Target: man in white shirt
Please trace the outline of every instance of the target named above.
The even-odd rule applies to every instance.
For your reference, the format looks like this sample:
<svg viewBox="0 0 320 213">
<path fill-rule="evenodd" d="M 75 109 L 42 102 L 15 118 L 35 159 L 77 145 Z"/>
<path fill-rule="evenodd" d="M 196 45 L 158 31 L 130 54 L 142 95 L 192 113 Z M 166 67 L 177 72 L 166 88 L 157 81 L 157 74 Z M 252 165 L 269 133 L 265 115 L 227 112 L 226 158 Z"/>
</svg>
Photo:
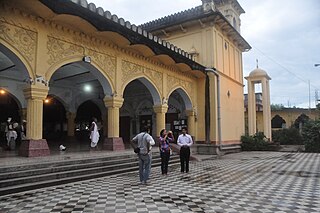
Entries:
<svg viewBox="0 0 320 213">
<path fill-rule="evenodd" d="M 136 147 L 140 150 L 138 154 L 139 160 L 139 175 L 141 184 L 147 184 L 151 170 L 152 155 L 150 151 L 151 151 L 152 145 L 155 145 L 155 141 L 149 133 L 150 129 L 147 126 L 143 127 L 142 132 L 137 135 L 132 139 L 131 143 L 137 143 Z"/>
<path fill-rule="evenodd" d="M 187 129 L 188 128 L 184 127 L 182 129 L 182 134 L 178 136 L 177 144 L 181 147 L 180 150 L 180 156 L 181 170 L 182 174 L 184 172 L 188 173 L 189 171 L 189 167 L 190 151 L 190 147 L 193 143 L 192 137 L 188 134 L 187 133 Z"/>
</svg>

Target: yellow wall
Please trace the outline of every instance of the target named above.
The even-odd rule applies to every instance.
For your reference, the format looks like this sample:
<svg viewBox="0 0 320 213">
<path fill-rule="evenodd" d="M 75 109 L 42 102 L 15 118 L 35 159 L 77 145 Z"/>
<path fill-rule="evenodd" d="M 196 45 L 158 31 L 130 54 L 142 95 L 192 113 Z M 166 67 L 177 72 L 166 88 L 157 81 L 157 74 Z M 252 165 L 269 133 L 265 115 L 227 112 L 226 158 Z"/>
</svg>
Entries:
<svg viewBox="0 0 320 213">
<path fill-rule="evenodd" d="M 290 128 L 293 124 L 294 126 L 295 121 L 300 115 L 304 114 L 308 116 L 309 118 L 313 120 L 318 119 L 320 118 L 320 115 L 318 111 L 314 109 L 313 108 L 310 112 L 308 109 L 285 109 L 281 110 L 273 111 L 271 113 L 271 119 L 275 117 L 277 115 L 281 116 L 286 122 L 286 128 Z M 256 113 L 257 117 L 257 126 L 258 132 L 261 131 L 263 131 L 263 112 L 258 112 Z M 245 114 L 246 118 L 247 116 L 247 111 Z"/>
<path fill-rule="evenodd" d="M 32 5 L 28 5 L 26 12 L 21 12 L 25 9 L 23 2 L 17 3 L 13 2 L 5 2 L 6 6 L 0 5 L 0 27 L 5 30 L 0 35 L 0 42 L 18 56 L 28 69 L 29 75 L 33 78 L 37 75 L 44 76 L 49 81 L 51 77 L 57 69 L 66 64 L 81 61 L 84 55 L 89 55 L 92 61 L 91 64 L 100 71 L 111 85 L 112 92 L 122 96 L 126 85 L 133 80 L 142 77 L 146 78 L 156 89 L 160 98 L 169 98 L 170 93 L 175 89 L 180 88 L 184 91 L 191 100 L 193 108 L 197 109 L 197 114 L 198 122 L 195 123 L 197 135 L 195 135 L 197 140 L 204 140 L 204 128 L 202 120 L 204 117 L 204 97 L 203 76 L 199 78 L 200 74 L 195 74 L 189 67 L 172 64 L 172 59 L 167 56 L 158 59 L 146 46 L 130 46 L 128 40 L 118 34 L 109 32 L 97 32 L 95 28 L 87 22 L 78 17 L 67 15 L 60 15 L 55 18 L 56 22 L 36 16 L 42 13 L 49 17 L 56 15 L 49 10 L 39 10 L 40 3 L 36 1 Z M 190 39 L 195 39 L 199 34 L 191 35 Z M 195 45 L 205 45 L 200 42 Z M 205 32 L 199 31 L 200 35 Z M 33 126 L 42 125 L 38 123 Z M 13 13 L 13 8 L 16 8 Z"/>
<path fill-rule="evenodd" d="M 213 27 L 209 25 L 203 28 L 197 25 L 186 27 L 186 33 L 180 30 L 172 31 L 171 29 L 169 36 L 158 34 L 157 35 L 189 52 L 194 47 L 198 52 L 197 61 L 207 67 L 214 67 L 219 71 L 221 87 L 220 89 L 221 107 L 222 140 L 224 144 L 239 143 L 241 135 L 244 134 L 244 126 L 243 85 L 242 62 L 242 52 L 217 26 Z M 212 94 L 211 99 L 211 141 L 215 142 L 218 141 L 217 106 L 217 87 L 215 77 L 210 76 L 211 91 L 209 92 Z M 229 90 L 230 95 L 228 98 L 227 94 Z M 197 129 L 201 129 L 199 125 Z"/>
</svg>

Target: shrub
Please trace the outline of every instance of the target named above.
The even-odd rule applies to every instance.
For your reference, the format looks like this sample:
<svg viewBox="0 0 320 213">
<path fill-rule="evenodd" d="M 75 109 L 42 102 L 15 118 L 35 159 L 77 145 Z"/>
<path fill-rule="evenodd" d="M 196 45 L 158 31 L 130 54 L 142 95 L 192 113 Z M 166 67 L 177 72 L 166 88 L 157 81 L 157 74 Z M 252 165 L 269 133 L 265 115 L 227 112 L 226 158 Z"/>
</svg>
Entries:
<svg viewBox="0 0 320 213">
<path fill-rule="evenodd" d="M 302 145 L 303 143 L 302 138 L 300 134 L 298 129 L 294 128 L 288 128 L 290 129 L 285 129 L 277 130 L 272 132 L 272 138 L 274 142 L 279 142 L 281 146 L 282 145 Z"/>
<path fill-rule="evenodd" d="M 252 136 L 244 135 L 245 136 L 241 136 L 241 143 L 242 141 L 241 147 L 243 151 L 264 151 L 269 150 L 269 142 L 268 144 L 267 139 L 265 136 L 262 132 L 259 132 Z"/>
<path fill-rule="evenodd" d="M 305 145 L 305 148 L 306 152 L 316 152 L 320 153 L 320 120 L 315 120 L 317 121 L 311 121 L 307 122 L 303 128 L 302 133 L 303 140 Z"/>
</svg>

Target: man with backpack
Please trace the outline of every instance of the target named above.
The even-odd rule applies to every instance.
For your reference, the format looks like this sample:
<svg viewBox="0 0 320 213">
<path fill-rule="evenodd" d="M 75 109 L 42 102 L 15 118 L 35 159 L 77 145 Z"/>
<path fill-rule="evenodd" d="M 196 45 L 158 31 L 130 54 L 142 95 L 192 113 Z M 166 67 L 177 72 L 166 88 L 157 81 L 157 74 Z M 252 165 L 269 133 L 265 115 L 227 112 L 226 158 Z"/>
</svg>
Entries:
<svg viewBox="0 0 320 213">
<path fill-rule="evenodd" d="M 151 171 L 151 169 L 152 156 L 151 151 L 152 145 L 155 145 L 155 141 L 149 133 L 150 130 L 148 126 L 144 126 L 141 133 L 137 134 L 131 141 L 132 146 L 135 147 L 134 152 L 138 154 L 139 160 L 139 175 L 141 184 L 146 185 Z"/>
</svg>

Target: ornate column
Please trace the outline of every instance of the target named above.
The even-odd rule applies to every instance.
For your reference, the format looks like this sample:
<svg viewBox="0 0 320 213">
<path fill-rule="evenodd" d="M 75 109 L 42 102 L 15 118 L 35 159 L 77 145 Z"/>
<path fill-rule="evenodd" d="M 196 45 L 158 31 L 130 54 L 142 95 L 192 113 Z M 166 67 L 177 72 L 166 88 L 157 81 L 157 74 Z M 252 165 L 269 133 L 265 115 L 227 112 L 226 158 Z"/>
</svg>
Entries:
<svg viewBox="0 0 320 213">
<path fill-rule="evenodd" d="M 70 136 L 71 137 L 75 135 L 75 123 L 76 113 L 72 112 L 68 112 L 66 113 L 67 121 L 67 136 Z"/>
<path fill-rule="evenodd" d="M 164 105 L 156 105 L 153 107 L 154 111 L 156 114 L 156 136 L 159 137 L 160 131 L 163 129 L 165 129 L 165 115 L 168 110 L 168 105 L 166 104 L 162 104 Z"/>
<path fill-rule="evenodd" d="M 194 137 L 195 135 L 195 114 L 193 110 L 187 110 L 185 111 L 187 116 L 188 116 L 187 124 L 188 128 L 188 133 L 192 136 Z"/>
<path fill-rule="evenodd" d="M 115 150 L 113 151 L 121 150 L 125 150 L 123 141 L 121 137 L 119 137 L 119 129 L 120 123 L 119 114 L 119 110 L 123 103 L 124 99 L 120 97 L 111 97 L 109 98 L 105 98 L 104 101 L 106 108 L 107 106 L 108 114 L 108 138 L 105 139 L 103 147 L 108 150 Z"/>
<path fill-rule="evenodd" d="M 27 101 L 27 119 L 26 134 L 27 140 L 23 141 L 20 147 L 19 154 L 23 156 L 29 157 L 33 157 L 50 155 L 49 148 L 46 139 L 42 139 L 43 115 L 43 102 L 47 96 L 49 89 L 47 86 L 40 84 L 36 84 L 34 85 L 30 85 L 28 88 L 24 89 L 24 94 Z"/>
</svg>

